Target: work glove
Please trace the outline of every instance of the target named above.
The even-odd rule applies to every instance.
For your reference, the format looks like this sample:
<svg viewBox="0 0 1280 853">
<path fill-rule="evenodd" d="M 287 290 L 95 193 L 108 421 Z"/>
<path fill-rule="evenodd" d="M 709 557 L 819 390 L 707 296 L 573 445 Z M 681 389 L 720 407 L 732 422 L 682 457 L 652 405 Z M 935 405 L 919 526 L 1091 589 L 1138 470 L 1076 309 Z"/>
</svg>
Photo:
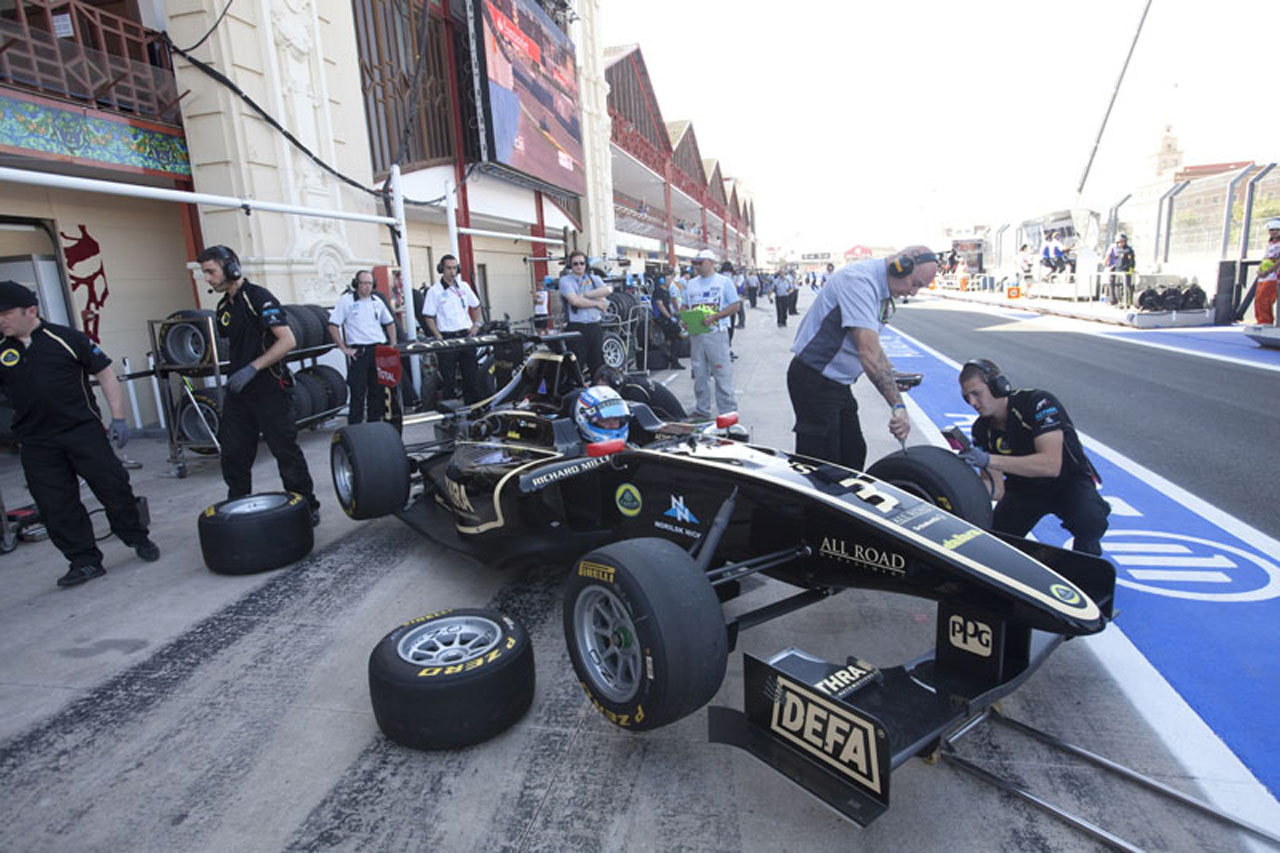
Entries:
<svg viewBox="0 0 1280 853">
<path fill-rule="evenodd" d="M 960 452 L 959 456 L 963 461 L 979 469 L 985 469 L 989 463 L 990 457 L 988 452 L 976 446 L 972 446 Z"/>
<path fill-rule="evenodd" d="M 123 449 L 129 441 L 129 431 L 125 421 L 120 418 L 113 418 L 108 429 L 108 438 L 119 449 Z"/>
<path fill-rule="evenodd" d="M 233 393 L 239 393 L 256 375 L 259 370 L 251 364 L 243 367 L 231 374 L 227 381 L 227 389 Z"/>
</svg>

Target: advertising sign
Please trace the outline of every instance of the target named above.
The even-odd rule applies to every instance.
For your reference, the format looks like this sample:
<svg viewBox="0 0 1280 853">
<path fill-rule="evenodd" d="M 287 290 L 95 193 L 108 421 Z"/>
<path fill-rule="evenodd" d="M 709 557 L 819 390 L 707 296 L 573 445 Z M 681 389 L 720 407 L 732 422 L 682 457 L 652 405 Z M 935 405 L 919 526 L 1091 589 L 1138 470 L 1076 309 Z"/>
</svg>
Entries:
<svg viewBox="0 0 1280 853">
<path fill-rule="evenodd" d="M 579 196 L 585 192 L 581 130 L 578 115 L 578 88 L 574 45 L 545 12 L 532 0 L 476 0 L 478 38 L 483 49 L 483 67 L 479 71 L 489 119 L 485 123 L 489 160 Z"/>
</svg>

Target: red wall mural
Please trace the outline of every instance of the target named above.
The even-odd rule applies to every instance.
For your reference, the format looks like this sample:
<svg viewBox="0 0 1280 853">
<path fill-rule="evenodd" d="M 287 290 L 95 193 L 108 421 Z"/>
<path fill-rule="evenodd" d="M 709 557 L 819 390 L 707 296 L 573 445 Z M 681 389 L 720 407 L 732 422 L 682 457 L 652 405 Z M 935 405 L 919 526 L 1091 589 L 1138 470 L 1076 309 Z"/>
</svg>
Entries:
<svg viewBox="0 0 1280 853">
<path fill-rule="evenodd" d="M 102 308 L 109 296 L 109 286 L 101 258 L 100 245 L 88 232 L 84 224 L 79 224 L 79 236 L 59 232 L 64 241 L 63 252 L 67 262 L 74 306 L 78 290 L 87 290 L 84 308 L 81 312 L 82 329 L 87 336 L 96 343 L 100 343 L 99 332 L 99 316 Z M 88 272 L 93 266 L 94 259 L 98 259 L 96 271 Z"/>
</svg>

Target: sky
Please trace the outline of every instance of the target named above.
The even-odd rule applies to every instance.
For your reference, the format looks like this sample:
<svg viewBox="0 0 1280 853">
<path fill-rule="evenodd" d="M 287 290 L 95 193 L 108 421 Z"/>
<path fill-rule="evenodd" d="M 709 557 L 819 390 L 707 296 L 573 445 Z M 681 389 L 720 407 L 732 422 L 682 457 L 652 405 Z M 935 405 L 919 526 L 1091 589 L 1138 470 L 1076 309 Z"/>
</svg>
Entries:
<svg viewBox="0 0 1280 853">
<path fill-rule="evenodd" d="M 939 242 L 945 228 L 1014 223 L 1067 207 L 1087 206 L 1104 212 L 1134 188 L 1154 180 L 1154 155 L 1165 126 L 1171 124 L 1186 165 L 1242 160 L 1280 160 L 1280 121 L 1275 110 L 1280 3 L 1257 0 L 1153 0 L 1078 206 L 1078 184 L 1147 0 L 1079 0 L 1057 5 L 1024 0 L 975 0 L 969 3 L 902 0 L 789 0 L 783 3 L 752 0 L 603 0 L 601 13 L 605 45 L 639 43 L 665 120 L 692 119 L 702 156 L 719 158 L 724 176 L 740 177 L 754 193 L 761 246 L 782 245 L 797 251 L 841 251 L 856 244 L 883 246 Z"/>
</svg>

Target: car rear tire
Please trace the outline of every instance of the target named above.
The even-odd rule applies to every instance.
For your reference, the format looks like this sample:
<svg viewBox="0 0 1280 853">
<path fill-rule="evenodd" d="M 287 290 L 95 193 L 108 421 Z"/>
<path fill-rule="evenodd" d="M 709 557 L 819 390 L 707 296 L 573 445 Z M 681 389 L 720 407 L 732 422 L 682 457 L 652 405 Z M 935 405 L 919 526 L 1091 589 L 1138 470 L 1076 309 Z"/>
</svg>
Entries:
<svg viewBox="0 0 1280 853">
<path fill-rule="evenodd" d="M 633 731 L 648 730 L 674 722 L 701 708 L 715 695 L 724 678 L 728 649 L 723 613 L 712 586 L 687 553 L 674 543 L 656 537 L 616 542 L 590 552 L 578 561 L 566 584 L 563 617 L 570 658 L 581 684 L 592 702 L 614 725 Z"/>
<path fill-rule="evenodd" d="M 619 394 L 628 400 L 646 403 L 659 417 L 668 422 L 683 422 L 687 417 L 687 413 L 677 397 L 669 389 L 645 376 L 639 374 L 627 376 Z"/>
<path fill-rule="evenodd" d="M 931 502 L 972 524 L 984 529 L 990 529 L 992 522 L 991 497 L 976 471 L 951 451 L 933 446 L 911 447 L 910 452 L 897 451 L 879 460 L 867 469 L 867 474 Z"/>
<path fill-rule="evenodd" d="M 305 557 L 313 549 L 314 537 L 310 509 L 305 499 L 296 493 L 275 492 L 251 495 L 214 504 L 202 512 L 198 520 L 198 533 L 202 556 L 207 567 L 215 573 L 227 575 L 247 575 L 279 568 Z"/>
<path fill-rule="evenodd" d="M 407 504 L 410 484 L 410 466 L 401 437 L 390 422 L 380 421 L 345 426 L 336 432 L 332 441 L 330 458 L 333 483 L 340 504 L 349 517 L 360 520 L 382 517 L 403 508 Z"/>
<path fill-rule="evenodd" d="M 509 728 L 523 716 L 532 702 L 535 684 L 534 653 L 527 633 L 518 622 L 496 611 L 481 609 L 458 609 L 437 612 L 403 624 L 380 641 L 370 655 L 368 669 L 370 698 L 379 728 L 390 739 L 409 748 L 428 750 L 458 748 L 486 741 Z"/>
</svg>

